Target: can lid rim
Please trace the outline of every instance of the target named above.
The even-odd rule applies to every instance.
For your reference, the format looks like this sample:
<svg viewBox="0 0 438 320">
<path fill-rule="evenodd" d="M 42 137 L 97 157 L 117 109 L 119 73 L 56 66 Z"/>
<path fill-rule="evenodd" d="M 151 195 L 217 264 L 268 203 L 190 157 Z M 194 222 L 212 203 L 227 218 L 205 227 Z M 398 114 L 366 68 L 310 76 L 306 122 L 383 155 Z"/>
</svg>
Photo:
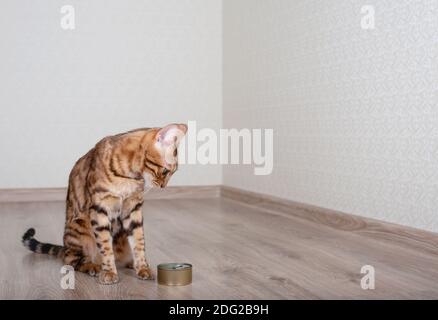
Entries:
<svg viewBox="0 0 438 320">
<path fill-rule="evenodd" d="M 159 269 L 171 271 L 174 271 L 187 270 L 192 268 L 192 265 L 188 263 L 162 263 L 157 266 L 158 270 Z"/>
</svg>

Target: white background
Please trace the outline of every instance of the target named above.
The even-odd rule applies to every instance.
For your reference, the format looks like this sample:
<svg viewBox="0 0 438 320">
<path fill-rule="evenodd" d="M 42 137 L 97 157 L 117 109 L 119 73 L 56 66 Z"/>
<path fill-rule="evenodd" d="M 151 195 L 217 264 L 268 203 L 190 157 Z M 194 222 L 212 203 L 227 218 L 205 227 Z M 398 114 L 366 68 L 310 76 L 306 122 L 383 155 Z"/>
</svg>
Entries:
<svg viewBox="0 0 438 320">
<path fill-rule="evenodd" d="M 68 175 L 75 161 L 93 147 L 96 142 L 105 136 L 139 127 L 160 126 L 173 122 L 198 121 L 198 127 L 209 127 L 217 129 L 221 126 L 222 82 L 222 31 L 221 0 L 170 0 L 107 1 L 45 1 L 1 0 L 0 8 L 0 188 L 63 187 L 67 185 Z M 196 185 L 221 184 L 221 166 L 182 166 L 172 180 L 171 184 Z M 66 4 L 74 5 L 76 15 L 76 30 L 66 31 L 60 28 L 60 8 Z"/>
</svg>

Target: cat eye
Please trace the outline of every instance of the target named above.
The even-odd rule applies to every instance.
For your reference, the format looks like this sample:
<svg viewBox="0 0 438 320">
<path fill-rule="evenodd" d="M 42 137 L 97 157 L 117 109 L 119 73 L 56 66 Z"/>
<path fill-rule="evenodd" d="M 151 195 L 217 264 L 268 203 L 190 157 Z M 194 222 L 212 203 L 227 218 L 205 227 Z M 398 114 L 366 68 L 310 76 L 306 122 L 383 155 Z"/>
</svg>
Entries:
<svg viewBox="0 0 438 320">
<path fill-rule="evenodd" d="M 171 171 L 166 168 L 164 168 L 162 172 L 162 175 L 166 176 L 166 175 Z"/>
</svg>

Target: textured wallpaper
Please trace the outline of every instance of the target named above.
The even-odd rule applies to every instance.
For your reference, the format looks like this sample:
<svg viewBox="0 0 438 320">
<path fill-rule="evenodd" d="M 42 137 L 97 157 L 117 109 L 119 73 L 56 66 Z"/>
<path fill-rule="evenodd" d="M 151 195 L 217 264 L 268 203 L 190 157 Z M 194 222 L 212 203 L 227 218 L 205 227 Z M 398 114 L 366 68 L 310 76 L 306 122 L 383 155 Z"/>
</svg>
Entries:
<svg viewBox="0 0 438 320">
<path fill-rule="evenodd" d="M 423 0 L 359 1 L 225 0 L 223 8 L 224 70 L 223 127 L 274 128 L 274 172 L 268 176 L 254 176 L 251 166 L 225 166 L 224 171 L 224 184 L 333 209 L 434 231 L 438 231 L 438 1 Z M 375 29 L 361 29 L 362 9 L 363 5 L 374 5 Z"/>
</svg>

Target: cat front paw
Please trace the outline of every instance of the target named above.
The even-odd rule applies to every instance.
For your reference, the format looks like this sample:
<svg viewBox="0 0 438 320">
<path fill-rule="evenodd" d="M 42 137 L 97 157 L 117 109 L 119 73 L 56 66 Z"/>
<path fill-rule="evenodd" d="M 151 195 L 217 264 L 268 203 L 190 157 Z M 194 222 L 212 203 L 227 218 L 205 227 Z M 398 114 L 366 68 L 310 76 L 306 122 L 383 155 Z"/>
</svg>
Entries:
<svg viewBox="0 0 438 320">
<path fill-rule="evenodd" d="M 136 270 L 137 277 L 143 280 L 154 280 L 155 278 L 153 274 L 151 269 L 148 267 L 141 267 L 137 272 Z"/>
<path fill-rule="evenodd" d="M 91 263 L 88 263 L 84 264 L 79 267 L 79 271 L 89 274 L 89 275 L 94 277 L 98 275 L 101 270 L 101 266 L 97 264 Z"/>
<path fill-rule="evenodd" d="M 117 283 L 119 280 L 117 273 L 110 271 L 101 271 L 99 274 L 99 282 L 102 284 L 108 285 Z"/>
</svg>

